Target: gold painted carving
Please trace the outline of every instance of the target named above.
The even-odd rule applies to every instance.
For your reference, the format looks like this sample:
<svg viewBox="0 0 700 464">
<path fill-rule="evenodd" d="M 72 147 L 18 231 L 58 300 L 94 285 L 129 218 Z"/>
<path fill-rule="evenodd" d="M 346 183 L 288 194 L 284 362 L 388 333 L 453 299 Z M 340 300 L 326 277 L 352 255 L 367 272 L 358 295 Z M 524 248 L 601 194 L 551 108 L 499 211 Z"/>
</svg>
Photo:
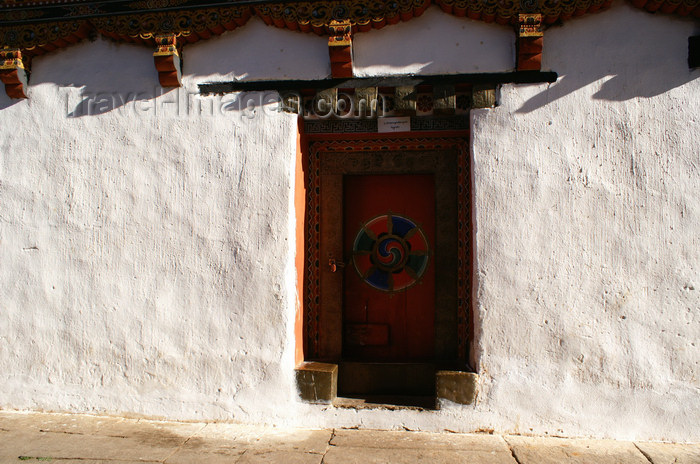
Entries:
<svg viewBox="0 0 700 464">
<path fill-rule="evenodd" d="M 289 4 L 266 4 L 255 7 L 255 11 L 266 23 L 295 30 L 313 31 L 319 34 L 327 33 L 327 29 L 332 21 L 350 21 L 354 28 L 361 30 L 366 30 L 373 27 L 378 28 L 388 24 L 393 24 L 401 20 L 407 20 L 419 15 L 431 4 L 431 0 L 403 0 L 381 1 L 351 0 L 349 1 L 326 1 L 304 2 Z"/>
<path fill-rule="evenodd" d="M 154 62 L 159 75 L 160 84 L 164 87 L 179 87 L 181 79 L 181 61 L 179 51 L 177 47 L 177 34 L 156 35 L 157 50 L 154 54 Z"/>
<path fill-rule="evenodd" d="M 78 42 L 94 31 L 119 41 L 144 42 L 155 45 L 157 35 L 171 35 L 180 40 L 179 45 L 211 37 L 244 25 L 254 13 L 270 25 L 329 36 L 329 46 L 334 76 L 352 76 L 352 34 L 411 19 L 421 14 L 434 3 L 447 13 L 485 21 L 512 25 L 518 32 L 519 61 L 518 70 L 539 70 L 541 58 L 541 36 L 544 25 L 608 8 L 613 0 L 332 0 L 319 0 L 284 3 L 265 3 L 254 7 L 232 3 L 227 6 L 186 9 L 191 0 L 136 0 L 114 13 L 106 14 L 107 4 L 89 0 L 0 0 L 0 42 L 0 46 L 20 50 L 26 59 Z M 684 16 L 700 17 L 700 0 L 630 0 L 635 7 Z M 40 5 L 47 8 L 29 8 Z M 172 52 L 173 59 L 180 56 Z M 167 11 L 152 11 L 167 8 Z"/>
<path fill-rule="evenodd" d="M 178 37 L 186 37 L 193 34 L 202 35 L 206 38 L 213 34 L 219 34 L 245 24 L 250 17 L 250 9 L 246 7 L 227 7 L 210 9 L 160 12 L 96 18 L 89 20 L 99 32 L 114 38 L 136 38 L 151 41 L 159 34 L 174 34 Z"/>
<path fill-rule="evenodd" d="M 27 82 L 27 75 L 21 49 L 3 47 L 0 51 L 0 79 L 5 85 L 6 94 L 12 98 L 27 98 L 26 92 Z"/>
<path fill-rule="evenodd" d="M 20 48 L 24 51 L 28 51 L 32 54 L 43 53 L 78 41 L 85 37 L 89 27 L 86 21 L 61 21 L 59 22 L 54 22 L 34 24 L 22 24 L 11 27 L 0 27 L 0 45 L 11 47 Z M 36 50 L 46 46 L 50 48 L 47 50 Z"/>
<path fill-rule="evenodd" d="M 519 29 L 519 37 L 543 37 L 542 18 L 542 14 L 520 14 L 519 17 L 520 28 Z"/>
<path fill-rule="evenodd" d="M 352 28 L 351 22 L 348 20 L 340 21 L 332 20 L 328 27 L 331 35 L 328 40 L 330 63 L 331 61 L 331 73 L 333 78 L 349 78 L 353 76 Z"/>
</svg>

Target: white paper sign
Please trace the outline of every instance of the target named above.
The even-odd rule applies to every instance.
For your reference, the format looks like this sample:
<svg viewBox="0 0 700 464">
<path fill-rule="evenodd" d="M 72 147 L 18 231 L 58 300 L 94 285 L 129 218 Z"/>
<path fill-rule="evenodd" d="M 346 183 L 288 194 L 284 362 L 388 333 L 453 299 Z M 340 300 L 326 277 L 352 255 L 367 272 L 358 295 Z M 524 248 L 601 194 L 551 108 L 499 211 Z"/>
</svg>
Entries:
<svg viewBox="0 0 700 464">
<path fill-rule="evenodd" d="M 410 132 L 410 117 L 387 117 L 385 118 L 378 118 L 378 133 L 399 132 Z"/>
</svg>

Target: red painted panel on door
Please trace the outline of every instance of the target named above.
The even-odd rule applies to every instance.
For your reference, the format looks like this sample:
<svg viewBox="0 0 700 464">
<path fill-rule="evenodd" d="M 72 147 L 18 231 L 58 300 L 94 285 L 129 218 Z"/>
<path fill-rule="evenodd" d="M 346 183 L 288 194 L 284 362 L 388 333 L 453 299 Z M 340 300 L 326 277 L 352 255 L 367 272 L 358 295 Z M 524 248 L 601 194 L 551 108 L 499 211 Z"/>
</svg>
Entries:
<svg viewBox="0 0 700 464">
<path fill-rule="evenodd" d="M 434 358 L 435 282 L 434 260 L 435 228 L 435 188 L 433 175 L 346 175 L 344 179 L 344 250 L 345 254 L 343 319 L 344 329 L 343 358 L 347 360 L 407 362 Z M 388 326 L 388 337 L 374 337 L 384 343 L 357 343 L 358 336 L 347 336 L 360 324 L 382 324 Z"/>
</svg>

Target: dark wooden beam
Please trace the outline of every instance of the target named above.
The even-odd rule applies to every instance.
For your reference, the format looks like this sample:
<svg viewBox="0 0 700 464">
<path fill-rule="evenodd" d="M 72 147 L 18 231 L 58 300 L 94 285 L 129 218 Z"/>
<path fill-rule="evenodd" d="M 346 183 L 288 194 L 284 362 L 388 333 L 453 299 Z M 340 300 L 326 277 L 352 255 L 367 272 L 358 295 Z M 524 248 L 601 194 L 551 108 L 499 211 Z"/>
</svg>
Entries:
<svg viewBox="0 0 700 464">
<path fill-rule="evenodd" d="M 497 84 L 514 83 L 518 84 L 537 83 L 555 83 L 558 77 L 557 72 L 523 71 L 516 72 L 437 75 L 418 76 L 414 75 L 340 79 L 294 80 L 244 81 L 237 81 L 199 84 L 200 93 L 204 95 L 213 94 L 222 94 L 234 92 L 276 91 L 285 92 L 307 89 L 319 90 L 337 88 L 399 87 L 426 85 L 485 84 Z"/>
</svg>

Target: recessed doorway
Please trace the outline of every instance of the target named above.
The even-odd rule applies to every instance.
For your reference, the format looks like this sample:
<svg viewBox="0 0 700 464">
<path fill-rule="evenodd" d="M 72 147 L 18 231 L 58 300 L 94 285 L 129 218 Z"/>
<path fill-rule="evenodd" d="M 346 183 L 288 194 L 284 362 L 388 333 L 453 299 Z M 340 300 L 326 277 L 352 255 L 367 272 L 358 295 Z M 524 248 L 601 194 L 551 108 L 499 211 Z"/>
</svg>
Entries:
<svg viewBox="0 0 700 464">
<path fill-rule="evenodd" d="M 436 138 L 422 139 L 382 139 L 315 141 L 309 143 L 306 166 L 307 190 L 305 295 L 304 300 L 305 359 L 338 364 L 338 394 L 351 397 L 435 397 L 435 374 L 440 369 L 465 369 L 467 356 L 471 272 L 470 181 L 465 138 Z"/>
</svg>

